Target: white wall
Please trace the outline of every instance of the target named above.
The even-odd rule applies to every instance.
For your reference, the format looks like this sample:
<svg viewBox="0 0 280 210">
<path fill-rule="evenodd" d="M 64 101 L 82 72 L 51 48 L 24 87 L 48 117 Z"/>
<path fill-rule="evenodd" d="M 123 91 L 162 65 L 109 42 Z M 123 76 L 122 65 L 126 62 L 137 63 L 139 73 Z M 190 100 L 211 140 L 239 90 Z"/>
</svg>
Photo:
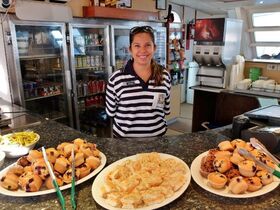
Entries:
<svg viewBox="0 0 280 210">
<path fill-rule="evenodd" d="M 6 58 L 5 50 L 4 45 L 4 39 L 5 41 L 4 37 L 3 30 L 1 22 L 0 29 L 0 66 L 0 97 L 5 100 L 11 102 L 10 88 L 9 85 L 8 74 Z"/>
</svg>

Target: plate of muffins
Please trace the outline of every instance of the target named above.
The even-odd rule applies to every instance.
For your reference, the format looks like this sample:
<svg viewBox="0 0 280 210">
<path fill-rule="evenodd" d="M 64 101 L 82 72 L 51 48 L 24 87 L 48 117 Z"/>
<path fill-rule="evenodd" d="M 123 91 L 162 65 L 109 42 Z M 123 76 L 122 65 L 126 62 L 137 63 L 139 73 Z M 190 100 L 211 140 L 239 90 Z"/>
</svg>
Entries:
<svg viewBox="0 0 280 210">
<path fill-rule="evenodd" d="M 104 208 L 112 210 L 131 209 L 145 210 L 150 209 L 156 209 L 166 205 L 182 195 L 189 185 L 191 178 L 191 174 L 188 166 L 184 161 L 174 156 L 168 154 L 153 152 L 149 153 L 141 153 L 118 160 L 105 168 L 95 179 L 92 186 L 92 195 L 95 201 Z"/>
<path fill-rule="evenodd" d="M 271 167 L 276 169 L 277 167 L 271 159 L 267 155 L 253 147 L 250 143 L 240 139 L 236 139 L 231 141 L 226 140 L 219 143 L 217 148 L 211 149 L 201 154 L 194 159 L 191 165 L 191 173 L 194 180 L 200 187 L 210 192 L 221 196 L 235 198 L 248 198 L 262 195 L 272 191 L 279 185 L 280 180 L 264 169 L 256 165 L 254 161 L 247 159 L 238 153 L 238 149 L 241 148 L 245 149 L 255 156 L 259 160 Z"/>
<path fill-rule="evenodd" d="M 60 144 L 55 148 L 46 148 L 46 154 L 56 177 L 56 180 L 61 190 L 71 188 L 72 173 L 71 164 L 75 160 L 75 171 L 76 185 L 83 183 L 96 175 L 103 169 L 106 163 L 106 156 L 98 150 L 96 145 L 80 138 L 78 138 L 70 142 L 64 142 Z M 28 154 L 19 158 L 16 162 L 7 167 L 0 172 L 0 193 L 5 195 L 17 197 L 25 197 L 42 195 L 56 192 L 53 186 L 51 178 L 45 162 L 43 158 L 42 151 L 38 150 L 30 150 Z M 74 160 L 71 156 L 72 149 L 74 149 Z"/>
</svg>

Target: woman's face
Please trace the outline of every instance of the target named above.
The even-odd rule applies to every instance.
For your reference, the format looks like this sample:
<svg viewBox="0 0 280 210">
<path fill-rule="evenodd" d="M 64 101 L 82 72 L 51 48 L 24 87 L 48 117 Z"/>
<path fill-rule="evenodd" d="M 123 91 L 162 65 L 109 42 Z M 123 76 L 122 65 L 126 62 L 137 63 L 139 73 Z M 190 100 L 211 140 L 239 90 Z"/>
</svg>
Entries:
<svg viewBox="0 0 280 210">
<path fill-rule="evenodd" d="M 150 64 L 155 52 L 156 48 L 151 37 L 148 33 L 142 32 L 144 33 L 141 33 L 135 34 L 132 42 L 130 48 L 130 52 L 134 60 L 134 64 L 139 65 L 148 65 Z"/>
</svg>

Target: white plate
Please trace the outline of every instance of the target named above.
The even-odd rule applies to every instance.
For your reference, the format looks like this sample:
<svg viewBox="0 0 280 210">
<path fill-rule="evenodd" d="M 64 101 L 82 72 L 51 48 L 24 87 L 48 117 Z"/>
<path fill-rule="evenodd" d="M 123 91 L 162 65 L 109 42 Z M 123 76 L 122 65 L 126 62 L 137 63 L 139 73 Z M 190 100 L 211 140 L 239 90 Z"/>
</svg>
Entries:
<svg viewBox="0 0 280 210">
<path fill-rule="evenodd" d="M 35 132 L 36 138 L 36 140 L 31 144 L 27 146 L 23 146 L 18 144 L 0 144 L 0 151 L 1 149 L 4 153 L 5 152 L 7 158 L 17 158 L 27 154 L 29 151 L 33 149 L 36 144 L 39 140 L 40 139 L 40 135 L 36 133 Z M 7 134 L 1 137 L 3 139 L 5 139 L 14 134 L 12 132 L 11 134 Z"/>
<path fill-rule="evenodd" d="M 12 191 L 10 191 L 0 186 L 0 193 L 5 195 L 17 197 L 26 197 L 42 195 L 48 194 L 56 192 L 55 189 L 43 190 L 36 192 L 26 192 L 22 190 Z M 101 164 L 93 171 L 88 175 L 77 181 L 75 185 L 78 185 L 88 180 L 94 176 L 101 171 L 104 167 L 106 163 L 106 156 L 101 152 L 100 151 L 101 160 Z M 6 173 L 10 167 L 17 163 L 15 163 L 7 167 L 0 172 L 0 177 L 3 177 Z M 71 188 L 71 182 L 70 184 L 64 185 L 60 187 L 60 190 L 64 190 L 70 188 Z"/>
<path fill-rule="evenodd" d="M 243 194 L 234 194 L 229 191 L 228 186 L 223 189 L 218 190 L 208 186 L 208 182 L 207 179 L 201 176 L 200 171 L 201 159 L 205 156 L 207 155 L 208 151 L 206 151 L 198 156 L 194 159 L 191 165 L 191 171 L 192 177 L 197 184 L 204 189 L 210 192 L 221 196 L 235 198 L 245 198 L 256 197 L 267 193 L 275 189 L 279 184 L 279 180 L 275 177 L 274 178 L 275 181 L 268 185 L 264 186 L 259 190 L 254 192 L 247 192 Z"/>
<path fill-rule="evenodd" d="M 127 160 L 135 160 L 137 156 L 138 155 L 134 155 L 122 159 L 115 162 L 105 168 L 95 179 L 92 186 L 92 195 L 94 199 L 98 204 L 107 209 L 112 210 L 122 210 L 125 208 L 117 208 L 112 206 L 108 204 L 104 198 L 102 198 L 101 193 L 101 186 L 104 185 L 104 179 L 107 175 L 110 172 L 118 165 L 120 165 Z M 178 191 L 174 193 L 174 195 L 168 198 L 162 202 L 161 203 L 143 207 L 141 208 L 136 208 L 134 209 L 141 210 L 155 209 L 166 205 L 178 198 L 185 191 L 189 185 L 191 178 L 190 170 L 187 164 L 182 160 L 174 156 L 168 154 L 160 153 L 160 157 L 163 159 L 172 158 L 184 164 L 187 172 L 187 178 L 185 183 Z"/>
</svg>

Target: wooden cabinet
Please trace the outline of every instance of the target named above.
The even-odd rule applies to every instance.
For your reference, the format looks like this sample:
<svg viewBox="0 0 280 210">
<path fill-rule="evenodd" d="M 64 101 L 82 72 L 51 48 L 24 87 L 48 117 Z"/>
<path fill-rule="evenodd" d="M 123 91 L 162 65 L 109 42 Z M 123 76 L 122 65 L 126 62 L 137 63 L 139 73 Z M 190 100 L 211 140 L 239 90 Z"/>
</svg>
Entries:
<svg viewBox="0 0 280 210">
<path fill-rule="evenodd" d="M 200 124 L 206 121 L 210 122 L 210 126 L 217 127 L 224 126 L 232 123 L 233 117 L 244 113 L 251 110 L 255 109 L 259 107 L 259 103 L 256 96 L 244 95 L 232 92 L 225 91 L 217 92 L 211 92 L 203 90 L 199 90 L 195 89 L 194 92 L 193 118 L 192 125 L 192 132 L 200 131 L 205 129 Z"/>
</svg>

